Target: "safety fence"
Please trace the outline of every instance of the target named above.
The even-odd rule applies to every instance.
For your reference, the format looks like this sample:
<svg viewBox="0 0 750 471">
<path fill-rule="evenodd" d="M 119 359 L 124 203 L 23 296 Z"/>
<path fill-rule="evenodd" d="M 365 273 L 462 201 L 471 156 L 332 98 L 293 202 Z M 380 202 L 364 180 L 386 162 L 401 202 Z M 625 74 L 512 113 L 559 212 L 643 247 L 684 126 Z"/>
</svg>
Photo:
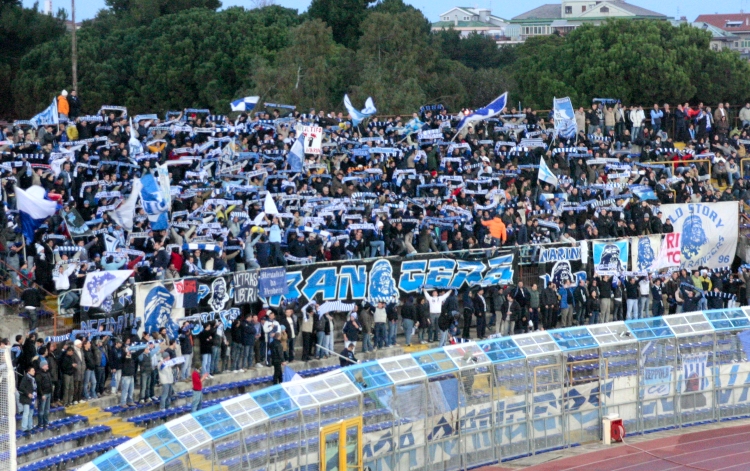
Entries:
<svg viewBox="0 0 750 471">
<path fill-rule="evenodd" d="M 750 416 L 750 307 L 709 311 L 547 331 L 448 346 L 354 365 L 320 376 L 289 382 L 246 394 L 164 424 L 120 446 L 80 468 L 85 471 L 222 469 L 227 470 L 301 470 L 368 469 L 372 471 L 433 470 L 460 470 L 599 440 L 602 416 L 617 412 L 623 419 L 627 434 L 632 435 Z"/>
<path fill-rule="evenodd" d="M 14 392 L 15 392 L 15 377 L 12 365 L 10 348 L 0 348 L 0 471 L 16 471 L 17 467 L 16 440 L 16 404 Z"/>
</svg>

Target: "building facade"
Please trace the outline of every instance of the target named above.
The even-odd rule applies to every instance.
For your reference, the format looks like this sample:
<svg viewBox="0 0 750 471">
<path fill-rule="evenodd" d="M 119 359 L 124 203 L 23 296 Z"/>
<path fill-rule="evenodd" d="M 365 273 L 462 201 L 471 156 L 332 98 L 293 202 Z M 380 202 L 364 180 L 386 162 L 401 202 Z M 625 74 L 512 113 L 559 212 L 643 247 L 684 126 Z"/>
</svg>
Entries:
<svg viewBox="0 0 750 471">
<path fill-rule="evenodd" d="M 459 32 L 463 38 L 474 33 L 490 36 L 499 43 L 510 41 L 510 34 L 508 30 L 509 24 L 507 20 L 492 14 L 490 9 L 463 7 L 455 7 L 441 14 L 438 22 L 432 23 L 432 31 L 438 31 L 451 28 Z"/>
<path fill-rule="evenodd" d="M 528 38 L 534 36 L 550 35 L 554 33 L 565 34 L 585 23 L 600 24 L 609 19 L 615 18 L 639 20 L 639 19 L 664 20 L 669 19 L 666 15 L 627 3 L 621 0 L 568 0 L 558 4 L 546 4 L 512 18 L 509 23 L 517 28 L 518 40 L 524 41 Z M 510 28 L 511 31 L 516 31 L 516 28 Z"/>
<path fill-rule="evenodd" d="M 726 48 L 738 51 L 744 55 L 750 55 L 750 14 L 739 13 L 737 14 L 715 14 L 699 15 L 693 24 L 696 26 L 704 25 L 703 28 L 712 32 L 713 36 L 711 43 L 712 49 L 717 50 Z"/>
</svg>

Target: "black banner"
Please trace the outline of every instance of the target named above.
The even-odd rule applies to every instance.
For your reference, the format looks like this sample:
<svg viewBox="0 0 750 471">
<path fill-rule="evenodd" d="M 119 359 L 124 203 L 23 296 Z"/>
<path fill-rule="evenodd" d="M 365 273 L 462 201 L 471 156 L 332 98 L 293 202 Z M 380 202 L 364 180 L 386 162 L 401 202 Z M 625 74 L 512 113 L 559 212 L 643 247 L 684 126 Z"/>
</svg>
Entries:
<svg viewBox="0 0 750 471">
<path fill-rule="evenodd" d="M 248 272 L 242 272 L 233 274 L 233 300 L 235 305 L 247 304 L 256 302 L 258 298 L 258 271 L 250 271 Z"/>
</svg>

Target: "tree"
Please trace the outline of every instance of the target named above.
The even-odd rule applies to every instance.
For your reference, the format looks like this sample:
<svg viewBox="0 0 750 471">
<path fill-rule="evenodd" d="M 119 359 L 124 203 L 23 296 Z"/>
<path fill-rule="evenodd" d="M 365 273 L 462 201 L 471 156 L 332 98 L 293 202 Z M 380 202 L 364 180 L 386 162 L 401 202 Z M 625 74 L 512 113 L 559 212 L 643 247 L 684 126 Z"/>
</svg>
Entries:
<svg viewBox="0 0 750 471">
<path fill-rule="evenodd" d="M 570 96 L 573 101 L 581 104 L 588 103 L 595 97 L 612 97 L 621 99 L 626 104 L 674 103 L 700 99 L 713 100 L 732 98 L 739 99 L 750 94 L 750 66 L 735 53 L 727 51 L 721 53 L 709 50 L 710 34 L 697 28 L 685 25 L 675 29 L 669 22 L 614 20 L 600 26 L 584 25 L 563 38 L 555 36 L 531 38 L 518 48 L 519 58 L 514 67 L 514 78 L 520 98 L 528 106 L 549 107 L 554 96 Z"/>
<path fill-rule="evenodd" d="M 118 26 L 116 21 L 108 20 L 102 25 L 97 21 L 83 26 L 79 31 L 79 85 L 84 106 L 96 107 L 103 103 L 127 106 L 131 112 L 178 109 L 186 107 L 207 107 L 219 113 L 229 111 L 229 103 L 239 91 L 255 87 L 250 72 L 259 61 L 273 62 L 276 53 L 289 44 L 291 28 L 299 23 L 296 11 L 275 6 L 248 11 L 236 7 L 217 12 L 206 9 L 193 9 L 160 17 L 142 26 Z M 12 88 L 19 99 L 18 112 L 27 117 L 47 104 L 55 90 L 68 85 L 70 78 L 69 35 L 57 40 L 48 42 L 34 49 L 22 59 L 18 77 Z"/>
<path fill-rule="evenodd" d="M 501 68 L 513 63 L 516 58 L 516 48 L 512 46 L 498 46 L 495 40 L 488 36 L 473 33 L 464 38 L 460 37 L 460 32 L 450 28 L 436 33 L 442 51 L 445 56 L 473 69 L 488 68 Z"/>
<path fill-rule="evenodd" d="M 127 19 L 129 24 L 134 25 L 142 24 L 150 22 L 159 17 L 177 13 L 195 8 L 204 8 L 214 11 L 221 7 L 221 0 L 105 0 L 105 4 L 109 7 L 110 11 L 122 19 Z"/>
<path fill-rule="evenodd" d="M 312 0 L 307 12 L 307 15 L 312 18 L 318 18 L 332 28 L 334 40 L 338 43 L 343 45 L 349 48 L 354 49 L 360 36 L 360 26 L 362 22 L 368 15 L 367 6 L 375 0 Z"/>
<path fill-rule="evenodd" d="M 277 53 L 275 68 L 267 64 L 255 70 L 254 79 L 256 86 L 255 93 L 274 101 L 292 103 L 301 108 L 330 109 L 340 104 L 344 93 L 345 68 L 352 61 L 351 52 L 334 41 L 331 28 L 317 18 L 304 23 L 293 30 L 291 44 Z"/>
<path fill-rule="evenodd" d="M 33 48 L 46 42 L 58 39 L 65 35 L 64 18 L 59 16 L 53 17 L 41 13 L 37 11 L 38 4 L 29 9 L 21 7 L 18 1 L 5 0 L 0 3 L 0 116 L 9 117 L 19 116 L 15 113 L 16 98 L 12 93 L 12 83 L 15 79 L 21 58 Z"/>
</svg>

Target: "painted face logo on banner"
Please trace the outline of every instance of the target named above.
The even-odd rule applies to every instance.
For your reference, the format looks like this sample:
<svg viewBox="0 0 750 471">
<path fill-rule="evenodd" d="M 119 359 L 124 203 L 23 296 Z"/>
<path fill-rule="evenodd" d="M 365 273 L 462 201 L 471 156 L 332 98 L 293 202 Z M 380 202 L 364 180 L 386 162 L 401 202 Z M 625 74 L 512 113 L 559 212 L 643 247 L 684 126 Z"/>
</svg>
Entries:
<svg viewBox="0 0 750 471">
<path fill-rule="evenodd" d="M 378 260 L 372 267 L 370 275 L 368 290 L 370 298 L 382 299 L 395 298 L 399 297 L 396 283 L 393 277 L 392 267 L 390 262 L 386 260 Z"/>
<path fill-rule="evenodd" d="M 579 280 L 586 280 L 586 275 L 585 271 L 581 271 L 574 273 L 572 271 L 571 265 L 569 261 L 557 261 L 553 267 L 550 273 L 539 277 L 543 279 L 545 286 L 551 282 L 554 282 L 558 287 L 563 286 L 565 281 L 570 281 L 573 286 L 577 285 Z"/>
<path fill-rule="evenodd" d="M 101 275 L 92 276 L 90 281 L 86 283 L 85 287 L 88 291 L 94 304 L 99 304 L 99 291 L 101 287 L 111 281 L 113 281 L 117 278 L 115 276 L 104 271 Z"/>
<path fill-rule="evenodd" d="M 684 220 L 682 231 L 682 253 L 686 259 L 690 260 L 697 256 L 699 256 L 703 245 L 705 245 L 708 241 L 707 237 L 703 228 L 702 222 L 700 217 L 696 215 L 690 215 Z"/>
<path fill-rule="evenodd" d="M 600 269 L 614 271 L 624 271 L 624 268 L 620 259 L 620 248 L 614 244 L 607 244 L 603 249 L 599 265 Z"/>
<path fill-rule="evenodd" d="M 653 248 L 651 246 L 650 239 L 646 237 L 639 238 L 638 244 L 637 259 L 637 270 L 645 270 L 649 268 L 653 263 L 655 256 Z"/>
<path fill-rule="evenodd" d="M 229 298 L 225 279 L 221 277 L 217 277 L 213 282 L 211 288 L 212 293 L 212 297 L 209 304 L 213 311 L 220 311 L 224 309 Z"/>
<path fill-rule="evenodd" d="M 150 290 L 146 297 L 144 305 L 144 315 L 145 319 L 144 328 L 146 332 L 157 332 L 161 327 L 166 327 L 169 334 L 175 338 L 177 337 L 179 326 L 172 320 L 171 315 L 172 308 L 174 304 L 174 297 L 164 286 L 156 286 Z"/>
</svg>

